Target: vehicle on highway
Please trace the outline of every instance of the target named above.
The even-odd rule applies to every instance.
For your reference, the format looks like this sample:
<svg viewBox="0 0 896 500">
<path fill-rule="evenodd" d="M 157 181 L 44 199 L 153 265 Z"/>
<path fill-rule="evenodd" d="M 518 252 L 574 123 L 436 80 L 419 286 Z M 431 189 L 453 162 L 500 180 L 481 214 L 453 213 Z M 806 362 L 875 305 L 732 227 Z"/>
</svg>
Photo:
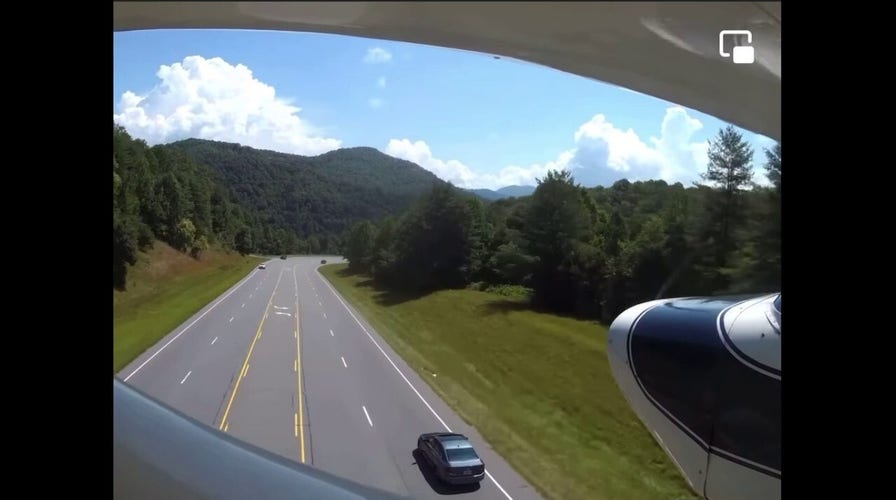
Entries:
<svg viewBox="0 0 896 500">
<path fill-rule="evenodd" d="M 266 269 L 266 265 L 264 264 L 260 264 L 258 267 L 258 269 Z"/>
<path fill-rule="evenodd" d="M 282 255 L 281 254 L 280 259 L 285 260 L 287 259 L 287 256 L 286 255 Z"/>
<path fill-rule="evenodd" d="M 482 481 L 485 474 L 485 467 L 483 461 L 478 455 L 467 437 L 457 433 L 425 433 L 418 437 L 417 447 L 432 467 L 437 476 L 444 482 L 452 484 L 468 484 Z"/>
<path fill-rule="evenodd" d="M 325 264 L 327 263 L 326 259 L 322 259 L 321 262 L 321 264 Z"/>
</svg>

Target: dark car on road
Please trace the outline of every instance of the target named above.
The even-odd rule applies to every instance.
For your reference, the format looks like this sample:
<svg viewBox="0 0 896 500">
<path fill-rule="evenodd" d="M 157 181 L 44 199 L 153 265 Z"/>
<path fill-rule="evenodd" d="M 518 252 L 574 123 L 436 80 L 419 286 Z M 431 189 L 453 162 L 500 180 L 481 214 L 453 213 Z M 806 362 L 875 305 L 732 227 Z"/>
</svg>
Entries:
<svg viewBox="0 0 896 500">
<path fill-rule="evenodd" d="M 450 484 L 466 484 L 480 482 L 484 478 L 485 472 L 484 463 L 478 455 L 467 437 L 461 434 L 453 433 L 427 433 L 419 436 L 417 444 L 418 449 L 429 463 L 438 477 L 443 481 Z"/>
<path fill-rule="evenodd" d="M 285 260 L 287 259 L 287 256 L 286 255 L 282 255 L 281 254 L 280 259 Z"/>
</svg>

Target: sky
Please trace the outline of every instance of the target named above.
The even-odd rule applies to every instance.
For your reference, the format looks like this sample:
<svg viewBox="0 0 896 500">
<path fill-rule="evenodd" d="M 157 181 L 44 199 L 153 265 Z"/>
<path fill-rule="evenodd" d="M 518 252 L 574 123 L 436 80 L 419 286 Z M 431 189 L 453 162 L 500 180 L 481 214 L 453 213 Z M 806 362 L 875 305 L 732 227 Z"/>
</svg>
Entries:
<svg viewBox="0 0 896 500">
<path fill-rule="evenodd" d="M 728 124 L 706 114 L 636 92 L 534 64 L 455 49 L 334 35 L 233 30 L 158 30 L 114 33 L 113 106 L 114 121 L 150 144 L 161 144 L 193 137 L 237 143 L 257 148 L 312 156 L 339 148 L 367 146 L 416 163 L 458 187 L 495 189 L 510 185 L 533 185 L 551 169 L 570 169 L 576 181 L 586 186 L 609 185 L 621 178 L 636 180 L 659 179 L 691 185 L 706 168 L 708 143 Z M 771 139 L 745 130 L 739 130 L 754 149 L 754 180 L 765 183 L 764 150 L 775 144 Z"/>
</svg>

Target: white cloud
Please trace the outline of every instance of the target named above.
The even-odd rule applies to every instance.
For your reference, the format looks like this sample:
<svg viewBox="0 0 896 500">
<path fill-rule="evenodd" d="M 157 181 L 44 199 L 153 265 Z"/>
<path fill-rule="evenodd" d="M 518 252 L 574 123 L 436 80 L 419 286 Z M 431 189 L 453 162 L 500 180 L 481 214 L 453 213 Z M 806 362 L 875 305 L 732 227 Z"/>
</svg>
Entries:
<svg viewBox="0 0 896 500">
<path fill-rule="evenodd" d="M 383 76 L 382 76 L 378 78 L 377 83 L 378 87 L 383 88 L 387 87 L 386 86 L 386 78 Z"/>
<path fill-rule="evenodd" d="M 384 63 L 389 62 L 392 58 L 392 54 L 386 50 L 378 47 L 368 49 L 364 58 L 364 62 L 369 64 L 373 64 Z"/>
<path fill-rule="evenodd" d="M 413 142 L 408 139 L 391 139 L 385 150 L 386 154 L 411 161 L 430 171 L 443 180 L 450 182 L 456 186 L 465 188 L 480 187 L 495 189 L 510 185 L 535 185 L 535 179 L 542 177 L 551 169 L 563 169 L 573 155 L 573 151 L 566 151 L 560 154 L 557 160 L 542 165 L 536 164 L 527 167 L 515 166 L 506 166 L 496 174 L 486 173 L 476 173 L 468 166 L 457 160 L 444 160 L 437 158 L 433 155 L 429 146 L 425 141 L 418 140 Z"/>
<path fill-rule="evenodd" d="M 125 127 L 131 134 L 153 144 L 164 143 L 192 137 L 232 142 L 259 148 L 306 155 L 314 155 L 339 148 L 342 142 L 337 139 L 322 137 L 309 123 L 299 117 L 300 108 L 277 96 L 274 87 L 258 80 L 249 68 L 241 64 L 232 65 L 220 58 L 205 59 L 201 56 L 189 56 L 179 63 L 161 66 L 156 75 L 161 82 L 143 96 L 127 90 L 122 96 L 114 120 Z"/>
<path fill-rule="evenodd" d="M 368 101 L 369 106 L 372 108 L 377 109 L 382 107 L 385 103 L 384 99 L 378 98 L 370 98 Z"/>
<path fill-rule="evenodd" d="M 443 161 L 434 157 L 428 145 L 423 141 L 412 142 L 408 139 L 391 139 L 386 147 L 385 154 L 411 161 L 432 172 L 440 178 L 461 187 L 468 187 L 477 176 L 464 164 L 456 160 Z"/>
<path fill-rule="evenodd" d="M 596 115 L 578 129 L 574 136 L 576 144 L 576 153 L 569 166 L 575 178 L 586 186 L 609 185 L 623 177 L 632 181 L 654 179 L 660 179 L 670 182 L 681 182 L 686 184 L 699 179 L 699 173 L 705 169 L 707 142 L 692 141 L 694 134 L 702 128 L 701 122 L 689 116 L 684 108 L 676 106 L 667 109 L 662 123 L 660 137 L 650 137 L 649 143 L 642 140 L 633 129 L 623 130 L 610 123 L 603 114 Z"/>
<path fill-rule="evenodd" d="M 441 178 L 461 187 L 481 187 L 495 189 L 509 185 L 536 185 L 536 179 L 544 177 L 549 170 L 569 169 L 578 182 L 586 186 L 609 185 L 624 177 L 631 181 L 661 179 L 671 183 L 680 182 L 686 185 L 699 179 L 699 174 L 706 169 L 708 142 L 692 139 L 703 126 L 699 120 L 690 116 L 683 107 L 674 106 L 667 109 L 662 123 L 659 137 L 651 137 L 645 142 L 633 129 L 623 130 L 616 127 L 602 114 L 598 114 L 578 128 L 574 135 L 575 146 L 562 152 L 551 162 L 526 166 L 506 166 L 496 173 L 478 173 L 458 160 L 444 160 L 434 157 L 425 141 L 390 140 L 386 153 L 412 161 L 431 171 Z"/>
</svg>

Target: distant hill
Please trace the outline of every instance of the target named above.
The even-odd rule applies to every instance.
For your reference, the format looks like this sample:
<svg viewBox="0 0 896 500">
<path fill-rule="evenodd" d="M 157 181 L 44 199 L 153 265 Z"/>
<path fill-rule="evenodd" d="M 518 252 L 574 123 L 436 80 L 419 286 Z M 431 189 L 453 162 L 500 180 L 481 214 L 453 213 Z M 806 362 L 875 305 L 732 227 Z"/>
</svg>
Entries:
<svg viewBox="0 0 896 500">
<path fill-rule="evenodd" d="M 497 190 L 483 189 L 469 189 L 468 191 L 486 200 L 495 200 L 512 197 L 519 197 L 531 195 L 536 190 L 535 186 L 525 186 L 515 185 L 503 187 Z"/>
<path fill-rule="evenodd" d="M 235 201 L 251 210 L 264 215 L 271 224 L 291 230 L 301 238 L 336 236 L 350 225 L 361 220 L 376 219 L 403 212 L 423 193 L 442 181 L 433 174 L 414 163 L 389 156 L 373 148 L 363 147 L 342 149 L 311 157 L 261 150 L 237 144 L 189 138 L 166 146 L 184 152 L 201 164 L 206 165 L 218 173 Z"/>
<path fill-rule="evenodd" d="M 128 268 L 136 262 L 139 251 L 151 248 L 154 240 L 161 240 L 179 251 L 198 257 L 214 248 L 235 249 L 242 253 L 262 254 L 340 252 L 342 235 L 348 227 L 362 220 L 375 220 L 404 213 L 421 195 L 444 182 L 417 164 L 392 157 L 368 147 L 342 149 L 311 157 L 255 149 L 237 144 L 195 139 L 151 147 L 141 140 L 131 137 L 123 127 L 115 125 L 113 129 L 113 287 L 124 288 Z"/>
</svg>

